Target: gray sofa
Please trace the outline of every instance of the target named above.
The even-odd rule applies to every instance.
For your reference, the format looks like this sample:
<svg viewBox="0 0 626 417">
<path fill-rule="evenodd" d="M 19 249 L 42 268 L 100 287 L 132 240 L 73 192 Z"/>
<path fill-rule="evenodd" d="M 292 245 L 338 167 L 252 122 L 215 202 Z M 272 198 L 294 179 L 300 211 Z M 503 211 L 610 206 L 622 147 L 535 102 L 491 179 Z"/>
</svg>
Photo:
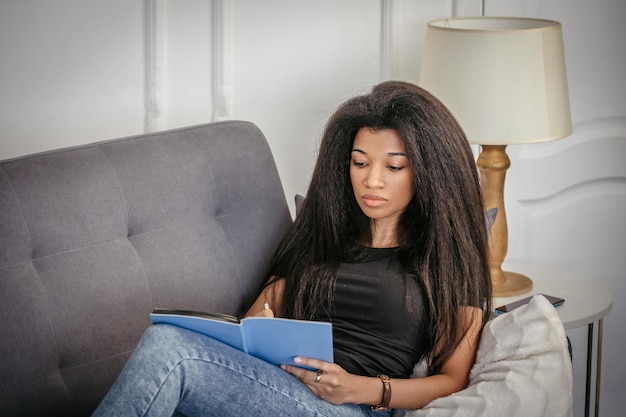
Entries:
<svg viewBox="0 0 626 417">
<path fill-rule="evenodd" d="M 0 406 L 0 416 L 85 416 L 91 413 L 116 378 L 144 330 L 150 325 L 149 314 L 154 307 L 182 308 L 240 314 L 253 299 L 260 284 L 267 259 L 292 221 L 270 149 L 261 131 L 248 122 L 223 122 L 57 150 L 0 162 Z"/>
<path fill-rule="evenodd" d="M 149 314 L 155 306 L 241 314 L 257 294 L 268 258 L 292 221 L 270 149 L 260 130 L 248 122 L 223 122 L 57 150 L 0 162 L 0 417 L 89 416 L 113 383 L 149 322 Z M 421 410 L 395 412 L 396 417 L 485 417 L 572 416 L 572 373 L 564 329 L 555 308 L 540 295 L 527 305 L 490 321 L 483 332 L 467 389 L 434 401 Z M 424 365 L 417 363 L 414 377 L 424 376 Z"/>
</svg>

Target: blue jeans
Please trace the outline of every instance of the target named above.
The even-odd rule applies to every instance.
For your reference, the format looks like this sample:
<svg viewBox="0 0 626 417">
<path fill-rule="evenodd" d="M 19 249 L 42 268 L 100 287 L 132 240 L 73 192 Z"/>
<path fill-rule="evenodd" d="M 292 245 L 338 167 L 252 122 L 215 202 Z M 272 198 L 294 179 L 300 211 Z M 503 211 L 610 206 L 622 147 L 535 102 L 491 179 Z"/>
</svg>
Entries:
<svg viewBox="0 0 626 417">
<path fill-rule="evenodd" d="M 326 416 L 330 417 L 367 416 L 391 416 L 391 410 L 384 412 L 369 411 L 369 406 L 352 404 L 334 405 L 317 397 L 303 384 L 293 376 L 275 366 L 246 354 L 215 340 L 197 333 L 172 326 L 160 324 L 152 326 L 147 330 L 117 381 L 93 415 L 94 417 L 109 416 L 184 416 L 189 417 L 212 416 L 260 417 L 267 416 Z"/>
</svg>

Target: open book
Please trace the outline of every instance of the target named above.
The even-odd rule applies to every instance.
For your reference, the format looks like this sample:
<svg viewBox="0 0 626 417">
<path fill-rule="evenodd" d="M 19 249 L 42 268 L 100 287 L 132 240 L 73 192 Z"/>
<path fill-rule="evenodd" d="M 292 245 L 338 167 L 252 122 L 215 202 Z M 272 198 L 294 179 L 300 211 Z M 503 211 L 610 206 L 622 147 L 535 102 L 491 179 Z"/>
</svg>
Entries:
<svg viewBox="0 0 626 417">
<path fill-rule="evenodd" d="M 240 320 L 234 316 L 222 314 L 215 314 L 184 310 L 176 310 L 157 308 L 150 314 L 153 324 L 169 324 L 201 333 L 211 337 L 237 349 L 276 365 L 287 364 L 298 366 L 292 359 L 297 356 L 319 359 L 333 363 L 332 325 L 330 323 L 279 318 L 257 317 L 248 317 Z"/>
</svg>

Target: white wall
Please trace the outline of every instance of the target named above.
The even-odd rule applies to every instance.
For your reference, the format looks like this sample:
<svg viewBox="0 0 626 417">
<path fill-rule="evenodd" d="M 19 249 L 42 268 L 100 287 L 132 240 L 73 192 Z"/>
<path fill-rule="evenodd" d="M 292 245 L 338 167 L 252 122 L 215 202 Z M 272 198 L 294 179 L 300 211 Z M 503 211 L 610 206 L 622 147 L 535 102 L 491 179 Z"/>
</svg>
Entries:
<svg viewBox="0 0 626 417">
<path fill-rule="evenodd" d="M 94 141 L 222 119 L 248 119 L 259 125 L 270 141 L 288 198 L 306 191 L 323 123 L 341 101 L 381 81 L 392 78 L 417 82 L 426 21 L 438 17 L 481 14 L 482 0 L 120 0 L 81 2 L 70 1 L 20 0 L 0 3 L 0 159 Z M 626 69 L 626 1 L 616 0 L 484 0 L 484 14 L 550 18 L 563 22 L 574 134 L 554 143 L 508 147 L 512 165 L 507 175 L 506 202 L 509 225 L 509 260 L 540 263 L 576 270 L 609 287 L 614 297 L 614 308 L 605 321 L 604 367 L 602 375 L 601 414 L 619 416 L 626 407 L 622 392 L 626 382 L 623 323 L 626 318 L 626 215 L 626 83 L 622 82 Z M 586 329 L 569 331 L 574 347 L 576 416 L 582 416 L 586 341 Z"/>
<path fill-rule="evenodd" d="M 143 5 L 141 1 L 118 0 L 90 2 L 22 0 L 24 1 L 0 1 L 0 159 L 28 153 L 101 139 L 143 132 L 144 110 Z"/>
</svg>

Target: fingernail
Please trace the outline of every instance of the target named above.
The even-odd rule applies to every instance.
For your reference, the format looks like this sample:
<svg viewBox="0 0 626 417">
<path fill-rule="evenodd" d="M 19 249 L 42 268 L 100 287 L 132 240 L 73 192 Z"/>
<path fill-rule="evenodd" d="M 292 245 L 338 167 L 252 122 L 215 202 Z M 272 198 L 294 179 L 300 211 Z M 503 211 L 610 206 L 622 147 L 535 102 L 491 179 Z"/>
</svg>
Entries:
<svg viewBox="0 0 626 417">
<path fill-rule="evenodd" d="M 295 357 L 294 360 L 295 363 L 300 363 L 302 362 L 302 358 L 300 357 Z"/>
</svg>

